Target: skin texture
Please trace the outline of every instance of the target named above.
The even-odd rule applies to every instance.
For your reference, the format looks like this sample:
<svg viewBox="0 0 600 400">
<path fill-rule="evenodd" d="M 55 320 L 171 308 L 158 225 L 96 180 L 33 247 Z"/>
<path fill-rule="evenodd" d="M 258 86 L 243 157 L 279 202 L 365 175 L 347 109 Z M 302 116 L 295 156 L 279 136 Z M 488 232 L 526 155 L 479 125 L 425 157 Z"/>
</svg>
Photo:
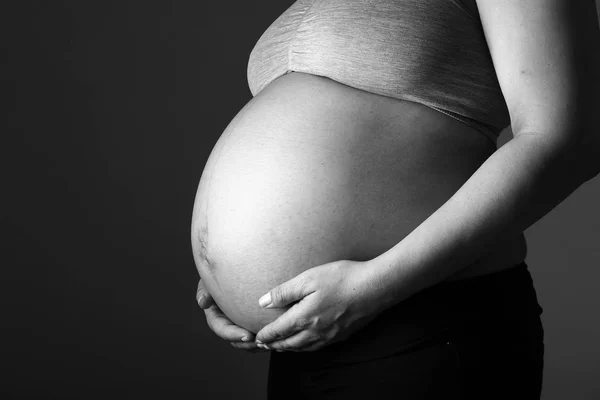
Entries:
<svg viewBox="0 0 600 400">
<path fill-rule="evenodd" d="M 466 265 L 496 239 L 523 231 L 545 215 L 585 182 L 597 176 L 600 170 L 600 139 L 596 129 L 599 117 L 589 107 L 598 103 L 598 81 L 600 36 L 593 5 L 559 0 L 501 1 L 481 0 L 478 4 L 500 81 L 511 115 L 515 137 L 491 156 L 448 201 L 392 249 L 369 262 L 370 280 L 380 282 L 376 287 L 388 295 L 383 296 L 385 304 L 395 304 L 415 293 L 440 281 Z M 314 306 L 301 314 L 290 310 L 276 321 L 259 332 L 256 339 L 278 347 L 297 319 L 317 319 L 326 314 L 318 307 Z M 300 349 L 308 342 L 298 340 L 293 343 Z M 296 336 L 304 335 L 302 331 L 293 331 Z"/>
<path fill-rule="evenodd" d="M 322 77 L 294 72 L 278 79 L 249 102 L 236 116 L 216 143 L 203 171 L 193 213 L 192 236 L 193 255 L 205 288 L 224 313 L 236 324 L 255 333 L 283 313 L 284 309 L 264 310 L 258 304 L 258 298 L 274 287 L 315 266 L 338 260 L 366 261 L 379 255 L 397 243 L 445 201 L 493 151 L 491 143 L 485 136 L 466 125 L 423 105 L 401 101 L 360 91 Z M 490 254 L 472 266 L 474 271 L 491 270 L 520 262 L 524 254 L 516 236 L 517 246 L 504 242 L 490 248 Z"/>
<path fill-rule="evenodd" d="M 284 313 L 289 307 L 263 309 L 257 300 L 268 291 L 313 267 L 339 260 L 367 261 L 383 253 L 411 231 L 446 200 L 494 150 L 491 143 L 485 136 L 466 125 L 423 105 L 400 101 L 357 90 L 325 78 L 306 74 L 293 73 L 277 79 L 244 107 L 229 125 L 213 149 L 202 175 L 193 214 L 192 243 L 194 257 L 204 289 L 231 323 L 255 333 Z M 518 263 L 523 259 L 525 250 L 520 235 L 490 247 L 490 253 L 473 264 L 472 272 L 490 271 Z"/>
<path fill-rule="evenodd" d="M 328 345 L 345 339 L 372 320 L 383 310 L 381 293 L 376 283 L 369 279 L 370 275 L 365 262 L 342 260 L 312 268 L 272 290 L 266 300 L 261 302 L 267 308 L 283 307 L 293 302 L 297 302 L 291 309 L 259 332 L 256 339 L 259 343 L 269 343 L 268 349 L 284 351 L 315 351 Z"/>
<path fill-rule="evenodd" d="M 593 5 L 563 0 L 495 1 L 478 1 L 478 7 L 498 77 L 509 108 L 515 138 L 489 157 L 455 193 L 391 249 L 361 264 L 361 268 L 348 268 L 348 276 L 334 278 L 327 263 L 312 268 L 269 291 L 276 306 L 300 300 L 276 320 L 257 333 L 256 339 L 276 349 L 309 351 L 348 336 L 364 315 L 374 315 L 380 308 L 371 308 L 369 301 L 359 301 L 353 308 L 347 285 L 339 282 L 361 282 L 358 297 L 363 300 L 373 296 L 381 307 L 388 307 L 427 287 L 447 278 L 481 257 L 488 248 L 500 238 L 512 237 L 540 219 L 585 182 L 598 174 L 599 138 L 594 128 L 599 123 L 597 113 L 587 107 L 598 103 L 597 81 L 599 35 Z M 309 294 L 306 290 L 306 280 L 313 282 Z M 307 275 L 321 279 L 306 279 Z"/>
<path fill-rule="evenodd" d="M 214 302 L 210 294 L 204 287 L 202 280 L 200 280 L 198 285 L 196 297 L 199 306 L 204 310 L 208 326 L 212 330 L 220 337 L 224 340 L 229 341 L 233 347 L 253 353 L 265 352 L 269 349 L 260 348 L 255 341 L 255 335 L 251 332 L 237 326 L 228 319 Z"/>
</svg>

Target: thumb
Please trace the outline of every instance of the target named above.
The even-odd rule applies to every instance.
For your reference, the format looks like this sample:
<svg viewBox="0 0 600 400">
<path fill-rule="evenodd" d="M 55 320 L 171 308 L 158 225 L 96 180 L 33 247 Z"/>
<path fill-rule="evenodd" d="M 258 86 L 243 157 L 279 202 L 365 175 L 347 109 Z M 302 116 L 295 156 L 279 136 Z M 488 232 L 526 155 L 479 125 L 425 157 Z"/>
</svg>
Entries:
<svg viewBox="0 0 600 400">
<path fill-rule="evenodd" d="M 274 308 L 283 307 L 293 302 L 298 301 L 314 291 L 310 289 L 309 281 L 306 275 L 301 274 L 291 279 L 276 287 L 259 299 L 259 305 L 265 308 Z"/>
<path fill-rule="evenodd" d="M 210 306 L 214 304 L 213 298 L 212 297 L 205 288 L 201 279 L 200 279 L 198 284 L 196 296 L 196 299 L 200 308 L 205 309 L 209 308 Z"/>
</svg>

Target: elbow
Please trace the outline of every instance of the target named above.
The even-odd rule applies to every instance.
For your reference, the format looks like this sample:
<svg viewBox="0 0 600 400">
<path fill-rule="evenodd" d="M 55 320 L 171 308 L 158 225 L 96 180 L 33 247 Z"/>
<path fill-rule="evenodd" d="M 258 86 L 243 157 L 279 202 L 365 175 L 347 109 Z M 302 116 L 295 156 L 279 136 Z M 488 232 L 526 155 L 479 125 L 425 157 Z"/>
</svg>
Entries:
<svg viewBox="0 0 600 400">
<path fill-rule="evenodd" d="M 521 131 L 514 134 L 514 138 L 521 137 L 526 137 L 531 140 L 535 140 L 540 145 L 546 148 L 547 154 L 551 154 L 551 158 L 558 157 L 558 159 L 568 160 L 569 173 L 585 181 L 591 180 L 600 174 L 600 135 L 593 129 L 585 129 L 579 127 L 576 129 L 569 129 L 568 131 L 555 129 L 544 129 Z"/>
</svg>

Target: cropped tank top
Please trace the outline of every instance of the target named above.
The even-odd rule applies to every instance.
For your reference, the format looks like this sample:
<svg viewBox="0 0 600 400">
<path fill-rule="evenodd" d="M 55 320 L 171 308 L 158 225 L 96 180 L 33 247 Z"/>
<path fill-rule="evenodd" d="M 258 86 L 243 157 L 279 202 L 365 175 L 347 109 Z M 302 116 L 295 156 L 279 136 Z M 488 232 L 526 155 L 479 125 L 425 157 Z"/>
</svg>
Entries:
<svg viewBox="0 0 600 400">
<path fill-rule="evenodd" d="M 250 91 L 254 97 L 271 82 L 282 75 L 294 71 L 323 76 L 355 88 L 381 95 L 420 103 L 475 128 L 495 143 L 500 132 L 510 124 L 508 110 L 498 82 L 481 23 L 475 0 L 297 0 L 270 25 L 258 40 L 248 58 L 247 75 Z"/>
</svg>

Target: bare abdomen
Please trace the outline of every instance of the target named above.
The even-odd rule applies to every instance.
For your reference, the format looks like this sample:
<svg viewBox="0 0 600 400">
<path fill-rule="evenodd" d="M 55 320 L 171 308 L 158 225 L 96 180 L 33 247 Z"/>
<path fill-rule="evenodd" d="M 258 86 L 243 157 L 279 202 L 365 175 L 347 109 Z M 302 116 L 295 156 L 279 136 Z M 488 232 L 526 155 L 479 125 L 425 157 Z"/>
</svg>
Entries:
<svg viewBox="0 0 600 400">
<path fill-rule="evenodd" d="M 324 78 L 294 73 L 276 80 L 245 106 L 229 125 L 215 146 L 203 172 L 195 202 L 192 226 L 192 241 L 195 260 L 205 285 L 221 309 L 237 324 L 255 332 L 283 311 L 260 309 L 258 298 L 279 284 L 314 266 L 341 259 L 368 260 L 390 249 L 447 200 L 494 150 L 487 138 L 465 125 L 422 105 L 387 98 L 356 90 Z"/>
</svg>

